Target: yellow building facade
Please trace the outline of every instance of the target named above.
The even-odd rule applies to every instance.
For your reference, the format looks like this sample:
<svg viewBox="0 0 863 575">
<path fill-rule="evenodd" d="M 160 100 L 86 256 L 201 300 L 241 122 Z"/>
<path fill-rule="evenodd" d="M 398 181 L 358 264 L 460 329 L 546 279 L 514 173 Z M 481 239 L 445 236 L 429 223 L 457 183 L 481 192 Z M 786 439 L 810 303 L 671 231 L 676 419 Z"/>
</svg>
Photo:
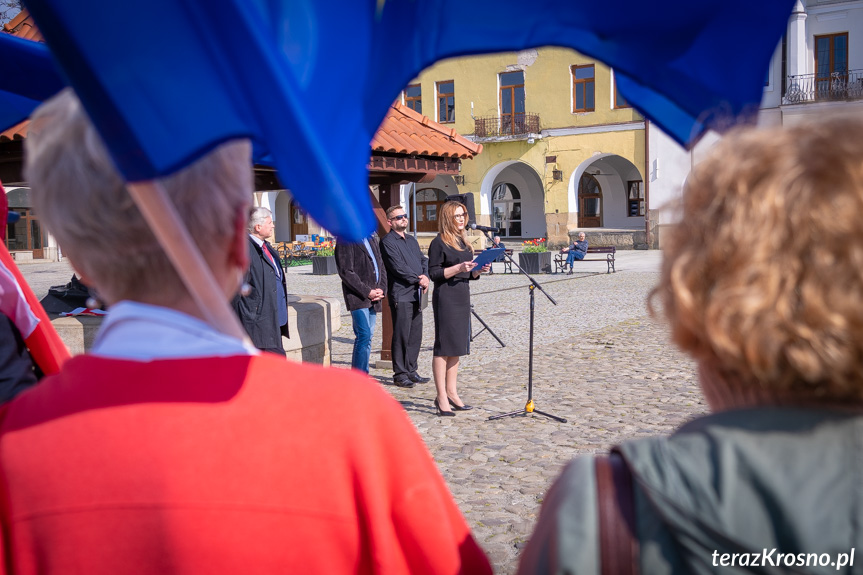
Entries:
<svg viewBox="0 0 863 575">
<path fill-rule="evenodd" d="M 447 194 L 473 193 L 478 223 L 501 228 L 501 236 L 513 240 L 546 237 L 553 246 L 566 244 L 579 229 L 594 233 L 618 231 L 631 240 L 645 230 L 645 121 L 615 90 L 613 71 L 593 59 L 568 49 L 548 47 L 533 50 L 456 58 L 442 61 L 423 71 L 401 94 L 403 103 L 484 146 L 484 151 L 471 161 L 463 162 L 460 177 L 439 177 L 433 182 L 416 184 L 416 212 L 411 214 L 421 232 L 436 232 L 436 213 Z M 402 201 L 409 213 L 414 211 L 414 188 L 403 190 Z"/>
</svg>

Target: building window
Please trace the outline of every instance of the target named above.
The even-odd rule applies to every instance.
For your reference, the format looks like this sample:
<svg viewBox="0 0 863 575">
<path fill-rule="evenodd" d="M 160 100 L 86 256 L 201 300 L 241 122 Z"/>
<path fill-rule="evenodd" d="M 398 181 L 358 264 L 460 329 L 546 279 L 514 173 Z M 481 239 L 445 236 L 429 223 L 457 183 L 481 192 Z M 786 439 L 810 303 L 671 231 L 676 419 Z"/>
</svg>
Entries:
<svg viewBox="0 0 863 575">
<path fill-rule="evenodd" d="M 627 100 L 621 95 L 617 88 L 617 84 L 616 75 L 612 74 L 612 79 L 614 99 L 614 109 L 630 108 L 631 106 Z"/>
<path fill-rule="evenodd" d="M 418 113 L 422 114 L 421 84 L 414 84 L 407 87 L 405 91 L 405 102 L 407 106 Z"/>
<path fill-rule="evenodd" d="M 840 33 L 831 35 L 815 36 L 815 84 L 816 98 L 844 97 L 848 76 L 848 33 Z"/>
<path fill-rule="evenodd" d="M 524 76 L 523 71 L 502 73 L 499 75 L 500 87 L 501 135 L 525 133 L 525 99 Z"/>
<path fill-rule="evenodd" d="M 595 107 L 595 98 L 594 65 L 575 66 L 571 67 L 573 82 L 573 113 L 594 111 Z"/>
<path fill-rule="evenodd" d="M 445 82 L 440 82 L 437 84 L 438 110 L 438 122 L 443 123 L 450 123 L 455 122 L 454 84 L 453 80 Z"/>
<path fill-rule="evenodd" d="M 643 182 L 639 180 L 640 181 L 628 181 L 628 208 L 627 217 L 633 217 L 644 216 L 644 193 Z"/>
</svg>

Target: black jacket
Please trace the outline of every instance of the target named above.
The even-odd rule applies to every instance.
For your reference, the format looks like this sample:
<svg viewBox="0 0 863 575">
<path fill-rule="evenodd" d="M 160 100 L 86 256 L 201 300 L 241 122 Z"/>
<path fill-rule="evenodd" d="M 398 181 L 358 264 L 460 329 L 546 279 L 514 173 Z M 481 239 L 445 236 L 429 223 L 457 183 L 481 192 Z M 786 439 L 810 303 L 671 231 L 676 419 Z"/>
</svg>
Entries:
<svg viewBox="0 0 863 575">
<path fill-rule="evenodd" d="M 389 286 L 389 301 L 419 301 L 419 276 L 424 275 L 428 278 L 428 260 L 422 253 L 416 239 L 410 234 L 405 234 L 404 239 L 392 230 L 380 240 L 380 250 L 387 270 Z"/>
<path fill-rule="evenodd" d="M 279 298 L 276 290 L 282 289 L 287 297 L 284 271 L 280 282 L 276 277 L 275 271 L 265 258 L 262 250 L 253 239 L 248 237 L 249 249 L 250 267 L 244 279 L 251 287 L 251 291 L 247 297 L 236 295 L 232 302 L 232 306 L 253 343 L 258 349 L 283 349 L 281 336 L 289 337 L 288 325 L 279 326 L 278 309 Z M 280 262 L 278 253 L 270 246 L 269 250 L 275 262 Z"/>
<path fill-rule="evenodd" d="M 336 265 L 342 282 L 342 288 L 346 306 L 349 311 L 373 307 L 377 313 L 381 311 L 381 299 L 373 303 L 368 299 L 369 292 L 373 289 L 382 289 L 386 296 L 387 290 L 387 273 L 381 257 L 377 239 L 374 235 L 369 242 L 377 262 L 379 271 L 379 279 L 375 282 L 375 272 L 373 263 L 369 254 L 363 243 L 353 244 L 342 242 L 337 243 L 335 250 Z"/>
</svg>

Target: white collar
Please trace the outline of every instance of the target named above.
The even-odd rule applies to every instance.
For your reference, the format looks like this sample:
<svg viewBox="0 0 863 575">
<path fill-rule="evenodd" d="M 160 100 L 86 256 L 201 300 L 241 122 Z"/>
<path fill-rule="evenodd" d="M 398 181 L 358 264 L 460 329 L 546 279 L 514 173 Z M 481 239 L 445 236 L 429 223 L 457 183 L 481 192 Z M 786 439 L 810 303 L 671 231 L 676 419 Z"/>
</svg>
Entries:
<svg viewBox="0 0 863 575">
<path fill-rule="evenodd" d="M 173 309 L 127 300 L 111 306 L 92 347 L 91 354 L 112 358 L 143 361 L 172 358 L 223 357 L 237 355 L 251 355 L 259 353 L 256 349 L 249 347 L 242 341 L 220 332 L 202 320 Z"/>
</svg>

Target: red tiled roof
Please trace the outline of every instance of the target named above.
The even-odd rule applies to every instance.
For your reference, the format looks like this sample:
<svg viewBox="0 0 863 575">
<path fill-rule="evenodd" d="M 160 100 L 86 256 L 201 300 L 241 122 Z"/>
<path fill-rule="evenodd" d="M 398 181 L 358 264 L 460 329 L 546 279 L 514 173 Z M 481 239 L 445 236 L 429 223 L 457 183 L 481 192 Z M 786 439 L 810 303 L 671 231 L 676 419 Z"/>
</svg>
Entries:
<svg viewBox="0 0 863 575">
<path fill-rule="evenodd" d="M 29 119 L 24 121 L 4 131 L 0 132 L 0 142 L 3 142 L 15 140 L 22 140 L 26 138 L 29 125 Z"/>
<path fill-rule="evenodd" d="M 472 158 L 482 151 L 483 145 L 473 142 L 462 136 L 452 129 L 435 122 L 396 101 L 391 107 L 371 143 L 372 152 L 387 152 L 403 154 L 444 157 Z"/>
<path fill-rule="evenodd" d="M 21 12 L 3 26 L 3 32 L 9 33 L 15 36 L 40 42 L 44 41 L 42 36 L 29 13 L 26 9 L 22 9 Z M 4 131 L 0 132 L 0 142 L 25 139 L 28 130 L 29 120 L 24 121 Z"/>
<path fill-rule="evenodd" d="M 43 37 L 36 26 L 34 21 L 25 8 L 21 12 L 3 26 L 4 31 L 19 37 L 40 42 L 44 41 Z"/>
</svg>

